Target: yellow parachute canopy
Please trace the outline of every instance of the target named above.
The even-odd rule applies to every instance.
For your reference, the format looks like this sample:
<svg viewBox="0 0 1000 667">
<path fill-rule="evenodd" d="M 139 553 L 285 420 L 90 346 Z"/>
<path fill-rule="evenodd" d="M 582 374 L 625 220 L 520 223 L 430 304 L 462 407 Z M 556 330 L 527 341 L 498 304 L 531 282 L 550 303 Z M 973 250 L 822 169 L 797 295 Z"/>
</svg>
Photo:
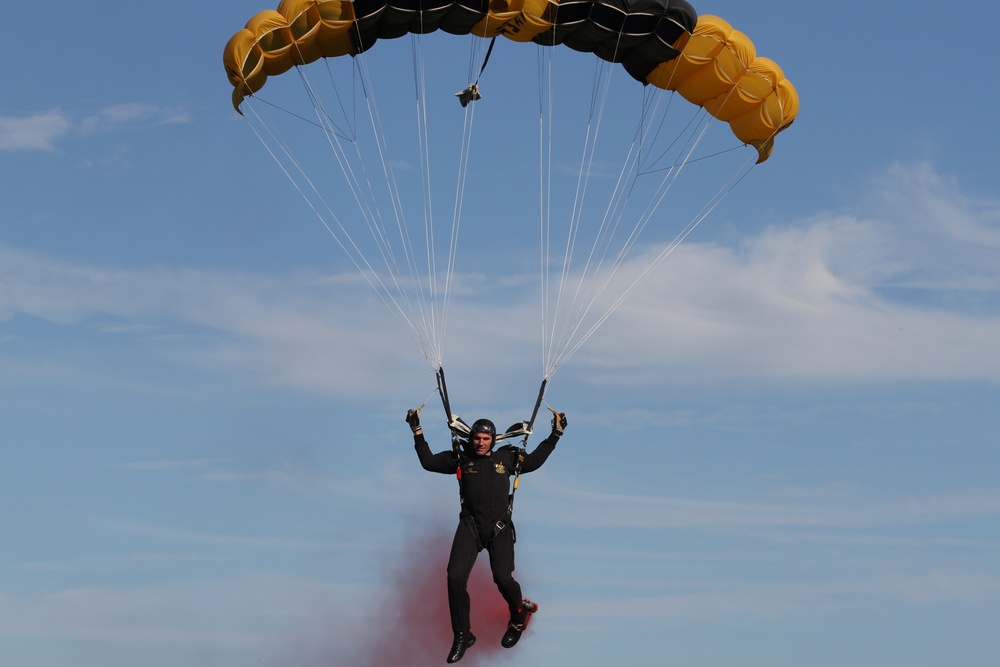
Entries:
<svg viewBox="0 0 1000 667">
<path fill-rule="evenodd" d="M 577 51 L 592 51 L 605 60 L 622 63 L 637 78 L 635 71 L 647 72 L 661 62 L 677 56 L 698 19 L 694 10 L 685 0 L 630 0 L 627 9 L 620 0 L 516 0 L 492 2 L 488 0 L 421 0 L 418 8 L 398 0 L 377 0 L 361 4 L 343 0 L 282 0 L 276 9 L 259 12 L 229 41 L 224 52 L 224 63 L 234 91 L 233 98 L 237 110 L 243 98 L 260 90 L 268 76 L 282 73 L 294 65 L 308 63 L 322 57 L 356 55 L 372 47 L 377 40 L 395 38 L 408 33 L 428 33 L 439 29 L 452 34 L 471 34 L 486 38 L 501 36 L 516 42 L 533 42 L 544 45 L 566 44 Z"/>
<path fill-rule="evenodd" d="M 700 17 L 694 32 L 679 57 L 659 65 L 647 78 L 648 83 L 664 89 L 676 91 L 690 102 L 703 107 L 716 118 L 728 122 L 737 138 L 757 148 L 760 162 L 766 160 L 773 148 L 773 137 L 792 123 L 797 115 L 799 105 L 797 91 L 773 60 L 756 56 L 756 49 L 748 37 L 720 17 L 706 15 Z"/>
<path fill-rule="evenodd" d="M 773 137 L 791 124 L 798 113 L 798 94 L 775 61 L 757 56 L 753 42 L 723 19 L 708 15 L 699 17 L 685 0 L 632 0 L 627 6 L 616 0 L 514 0 L 510 2 L 460 2 L 453 0 L 424 0 L 419 11 L 394 5 L 392 0 L 365 4 L 362 10 L 349 0 L 282 0 L 276 9 L 259 12 L 226 44 L 223 60 L 233 91 L 233 105 L 238 111 L 244 97 L 262 89 L 268 76 L 279 75 L 292 67 L 326 57 L 355 55 L 371 47 L 379 39 L 398 37 L 410 32 L 425 33 L 440 29 L 453 34 L 472 34 L 487 38 L 502 36 L 516 42 L 533 42 L 545 45 L 566 44 L 575 50 L 592 51 L 605 60 L 622 63 L 635 79 L 677 93 L 730 125 L 737 139 L 758 149 L 759 163 L 767 159 L 773 148 Z M 645 22 L 638 35 L 628 20 L 640 15 Z"/>
</svg>

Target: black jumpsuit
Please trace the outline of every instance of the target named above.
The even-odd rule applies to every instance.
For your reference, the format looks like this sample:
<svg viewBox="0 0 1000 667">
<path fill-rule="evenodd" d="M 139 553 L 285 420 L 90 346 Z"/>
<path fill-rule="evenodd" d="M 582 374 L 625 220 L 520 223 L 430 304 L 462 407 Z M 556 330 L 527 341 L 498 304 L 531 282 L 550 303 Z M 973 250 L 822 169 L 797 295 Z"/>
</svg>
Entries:
<svg viewBox="0 0 1000 667">
<path fill-rule="evenodd" d="M 513 578 L 514 562 L 514 527 L 507 515 L 510 482 L 519 451 L 513 447 L 503 447 L 483 457 L 463 452 L 460 456 L 461 474 L 460 486 L 463 502 L 462 516 L 454 537 L 447 570 L 448 596 L 453 632 L 468 632 L 470 628 L 470 600 L 467 590 L 467 583 L 479 551 L 476 535 L 466 521 L 468 515 L 475 522 L 482 547 L 488 551 L 494 581 L 507 604 L 514 622 L 523 622 L 523 613 L 520 609 L 522 598 L 520 584 Z M 417 434 L 414 439 L 416 452 L 424 470 L 445 474 L 455 474 L 458 467 L 454 452 L 450 450 L 432 454 L 423 434 Z M 553 433 L 525 456 L 521 466 L 521 473 L 532 472 L 542 466 L 555 447 L 560 435 Z M 505 519 L 507 525 L 494 536 L 494 525 Z"/>
</svg>

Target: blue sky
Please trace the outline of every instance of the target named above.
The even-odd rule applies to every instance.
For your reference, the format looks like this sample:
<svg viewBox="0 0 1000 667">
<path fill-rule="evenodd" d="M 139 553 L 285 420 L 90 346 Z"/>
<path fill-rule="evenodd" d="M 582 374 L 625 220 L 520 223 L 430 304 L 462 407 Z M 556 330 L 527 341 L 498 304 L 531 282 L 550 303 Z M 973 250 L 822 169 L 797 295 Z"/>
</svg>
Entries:
<svg viewBox="0 0 1000 667">
<path fill-rule="evenodd" d="M 1000 608 L 1000 455 L 997 450 L 1000 355 L 1000 196 L 996 182 L 998 83 L 992 69 L 996 10 L 972 3 L 886 2 L 848 16 L 811 3 L 697 3 L 700 12 L 722 15 L 783 66 L 803 100 L 799 119 L 779 140 L 773 159 L 753 171 L 553 378 L 545 398 L 570 416 L 569 432 L 545 467 L 522 480 L 517 509 L 519 578 L 542 608 L 524 642 L 504 655 L 471 649 L 469 664 L 559 663 L 706 666 L 995 665 L 1000 646 L 993 627 Z M 6 42 L 17 63 L 0 71 L 0 420 L 0 663 L 14 667 L 361 664 L 375 637 L 404 637 L 414 621 L 386 613 L 425 578 L 444 587 L 443 554 L 422 548 L 429 536 L 448 540 L 458 508 L 453 480 L 419 470 L 402 416 L 432 392 L 434 376 L 400 324 L 353 272 L 231 106 L 220 54 L 226 41 L 264 3 L 178 1 L 167 8 L 106 1 L 87 11 L 57 0 L 44 24 L 24 5 L 9 10 Z M 481 252 L 465 254 L 447 336 L 445 367 L 457 413 L 509 423 L 527 416 L 540 380 L 533 294 L 518 288 L 530 273 L 515 262 L 483 261 Z M 501 248 L 493 226 L 468 223 L 462 228 L 462 247 Z M 514 49 L 501 41 L 484 78 L 484 106 Z M 444 447 L 445 426 L 428 418 L 428 438 Z M 494 197 L 475 209 L 485 220 L 497 215 Z M 443 662 L 446 644 L 425 663 Z"/>
</svg>

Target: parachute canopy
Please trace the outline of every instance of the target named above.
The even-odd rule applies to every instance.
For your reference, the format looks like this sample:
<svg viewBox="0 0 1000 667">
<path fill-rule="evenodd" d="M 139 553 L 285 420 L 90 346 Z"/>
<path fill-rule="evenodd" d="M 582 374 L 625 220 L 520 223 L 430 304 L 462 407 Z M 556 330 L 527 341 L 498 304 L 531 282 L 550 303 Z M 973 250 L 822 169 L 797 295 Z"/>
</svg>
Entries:
<svg viewBox="0 0 1000 667">
<path fill-rule="evenodd" d="M 517 308 L 537 286 L 544 382 L 593 335 L 650 271 L 677 248 L 756 164 L 772 154 L 774 136 L 792 123 L 799 107 L 795 89 L 775 62 L 758 56 L 751 40 L 718 16 L 701 16 L 681 0 L 284 0 L 275 9 L 257 13 L 229 41 L 223 53 L 235 107 L 312 211 L 385 305 L 400 318 L 432 367 L 440 374 L 452 298 L 460 294 L 464 331 L 477 331 L 482 322 L 523 330 L 536 311 Z M 458 243 L 460 227 L 469 223 L 478 239 L 471 252 Z M 525 273 L 532 253 L 539 259 L 539 281 Z M 487 86 L 479 80 L 496 45 Z"/>
<path fill-rule="evenodd" d="M 293 67 L 329 57 L 354 56 L 372 48 L 378 40 L 441 30 L 453 34 L 471 34 L 488 39 L 500 36 L 515 42 L 531 42 L 546 46 L 564 45 L 577 51 L 592 52 L 605 61 L 619 63 L 638 81 L 676 92 L 730 125 L 737 139 L 758 149 L 759 161 L 767 160 L 772 150 L 774 136 L 792 123 L 798 111 L 798 94 L 775 62 L 758 56 L 751 40 L 718 16 L 698 16 L 692 6 L 683 0 L 519 0 L 510 3 L 475 0 L 282 0 L 276 9 L 259 12 L 225 46 L 224 63 L 233 91 L 233 105 L 238 111 L 245 96 L 261 91 L 268 77 L 281 74 Z"/>
</svg>

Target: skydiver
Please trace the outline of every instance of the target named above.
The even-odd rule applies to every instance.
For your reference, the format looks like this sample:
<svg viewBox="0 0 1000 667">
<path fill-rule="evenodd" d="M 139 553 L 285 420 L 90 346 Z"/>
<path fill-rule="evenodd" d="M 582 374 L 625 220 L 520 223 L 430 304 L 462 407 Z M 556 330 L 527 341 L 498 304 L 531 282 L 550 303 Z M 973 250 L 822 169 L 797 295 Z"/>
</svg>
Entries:
<svg viewBox="0 0 1000 667">
<path fill-rule="evenodd" d="M 501 640 L 502 647 L 511 648 L 518 642 L 530 614 L 537 610 L 537 605 L 523 598 L 520 585 L 513 577 L 515 532 L 510 513 L 510 478 L 515 472 L 521 450 L 513 446 L 505 446 L 494 451 L 496 428 L 492 421 L 480 418 L 471 426 L 468 441 L 462 450 L 448 450 L 433 454 L 423 434 L 417 410 L 410 409 L 405 418 L 413 433 L 416 452 L 423 468 L 431 472 L 459 475 L 462 511 L 452 544 L 447 570 L 447 588 L 454 641 L 447 658 L 448 664 L 459 661 L 476 640 L 470 629 L 470 600 L 467 583 L 478 554 L 483 549 L 488 550 L 494 582 L 509 607 L 510 617 L 508 627 Z M 520 461 L 520 472 L 527 473 L 538 469 L 553 451 L 568 422 L 564 414 L 558 413 L 553 417 L 551 434 Z"/>
</svg>

